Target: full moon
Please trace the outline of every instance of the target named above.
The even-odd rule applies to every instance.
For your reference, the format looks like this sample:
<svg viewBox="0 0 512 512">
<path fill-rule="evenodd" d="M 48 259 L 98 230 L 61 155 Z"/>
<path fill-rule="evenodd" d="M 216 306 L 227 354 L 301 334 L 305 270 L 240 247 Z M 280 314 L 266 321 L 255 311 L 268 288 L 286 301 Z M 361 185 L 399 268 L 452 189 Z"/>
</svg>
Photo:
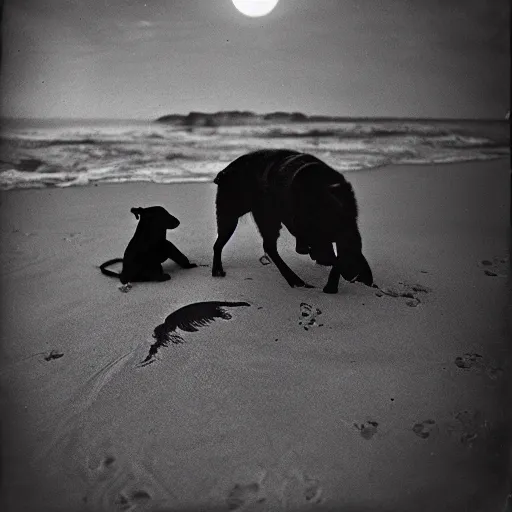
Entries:
<svg viewBox="0 0 512 512">
<path fill-rule="evenodd" d="M 274 9 L 278 2 L 278 0 L 232 0 L 235 7 L 243 14 L 252 17 L 257 17 L 264 16 L 268 14 Z"/>
</svg>

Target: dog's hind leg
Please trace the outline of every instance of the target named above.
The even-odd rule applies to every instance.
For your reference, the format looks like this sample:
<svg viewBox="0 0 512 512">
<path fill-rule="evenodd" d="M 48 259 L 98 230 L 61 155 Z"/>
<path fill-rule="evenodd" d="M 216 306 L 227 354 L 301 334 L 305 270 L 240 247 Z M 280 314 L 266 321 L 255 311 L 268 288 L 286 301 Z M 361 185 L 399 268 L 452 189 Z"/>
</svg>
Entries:
<svg viewBox="0 0 512 512">
<path fill-rule="evenodd" d="M 238 224 L 238 216 L 221 216 L 217 215 L 217 228 L 218 234 L 217 239 L 214 245 L 214 252 L 212 270 L 212 276 L 217 277 L 225 277 L 226 274 L 222 265 L 222 250 L 233 234 Z"/>
<path fill-rule="evenodd" d="M 188 258 L 170 241 L 166 240 L 164 244 L 165 252 L 163 261 L 168 258 L 169 258 L 179 265 L 181 267 L 186 269 L 193 268 L 197 267 L 197 265 L 190 262 Z"/>
<path fill-rule="evenodd" d="M 263 247 L 265 252 L 275 264 L 280 272 L 291 287 L 301 287 L 312 288 L 312 286 L 307 284 L 290 269 L 280 256 L 277 250 L 277 241 L 279 237 L 279 233 L 281 228 L 281 222 L 276 219 L 276 215 L 262 209 L 254 209 L 253 216 L 261 235 L 263 239 Z"/>
</svg>

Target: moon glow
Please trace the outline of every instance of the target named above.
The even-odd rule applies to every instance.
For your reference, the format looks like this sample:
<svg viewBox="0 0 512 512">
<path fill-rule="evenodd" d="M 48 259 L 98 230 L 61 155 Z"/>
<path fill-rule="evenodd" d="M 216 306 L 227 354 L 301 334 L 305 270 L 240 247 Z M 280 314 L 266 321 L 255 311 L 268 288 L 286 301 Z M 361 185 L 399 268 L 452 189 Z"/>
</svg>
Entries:
<svg viewBox="0 0 512 512">
<path fill-rule="evenodd" d="M 278 0 L 232 0 L 233 3 L 237 10 L 243 14 L 250 17 L 259 17 L 264 16 L 268 14 L 274 9 L 278 2 Z"/>
</svg>

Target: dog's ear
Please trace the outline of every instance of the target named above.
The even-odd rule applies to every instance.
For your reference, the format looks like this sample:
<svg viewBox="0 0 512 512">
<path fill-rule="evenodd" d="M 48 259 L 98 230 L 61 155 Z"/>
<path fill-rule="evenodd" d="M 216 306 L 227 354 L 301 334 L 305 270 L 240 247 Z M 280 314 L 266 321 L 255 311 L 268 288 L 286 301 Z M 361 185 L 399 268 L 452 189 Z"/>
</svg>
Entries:
<svg viewBox="0 0 512 512">
<path fill-rule="evenodd" d="M 137 220 L 139 219 L 139 217 L 142 213 L 144 209 L 139 207 L 140 208 L 131 208 L 131 210 L 129 210 L 133 213 Z"/>
</svg>

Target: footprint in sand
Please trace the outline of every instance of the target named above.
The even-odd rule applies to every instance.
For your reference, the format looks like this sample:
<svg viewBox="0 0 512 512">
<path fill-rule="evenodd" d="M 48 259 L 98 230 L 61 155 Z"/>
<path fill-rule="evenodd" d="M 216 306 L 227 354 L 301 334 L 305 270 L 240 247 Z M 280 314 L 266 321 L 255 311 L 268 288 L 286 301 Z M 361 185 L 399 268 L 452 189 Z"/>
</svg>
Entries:
<svg viewBox="0 0 512 512">
<path fill-rule="evenodd" d="M 482 366 L 481 360 L 482 356 L 477 353 L 466 353 L 462 356 L 455 357 L 455 365 L 459 368 L 464 369 L 468 369 L 473 367 L 478 368 Z"/>
<path fill-rule="evenodd" d="M 466 353 L 461 356 L 457 356 L 454 361 L 455 365 L 462 370 L 472 370 L 479 374 L 484 374 L 492 380 L 497 380 L 503 375 L 503 368 L 495 366 L 486 361 L 484 357 L 477 353 Z"/>
<path fill-rule="evenodd" d="M 310 504 L 319 504 L 322 500 L 322 489 L 318 480 L 297 471 L 292 475 L 286 478 L 282 489 L 282 500 L 286 510 L 298 510 L 302 506 Z"/>
<path fill-rule="evenodd" d="M 365 423 L 361 424 L 354 423 L 354 427 L 359 430 L 360 434 L 364 439 L 369 440 L 378 432 L 377 428 L 379 424 L 375 421 L 370 420 Z"/>
<path fill-rule="evenodd" d="M 417 307 L 421 302 L 417 294 L 426 294 L 431 292 L 431 289 L 418 283 L 409 283 L 399 282 L 397 286 L 393 286 L 380 288 L 376 293 L 377 297 L 382 297 L 384 295 L 390 296 L 396 298 L 400 297 L 407 298 L 406 305 L 410 307 Z"/>
<path fill-rule="evenodd" d="M 229 510 L 238 510 L 242 509 L 247 505 L 251 505 L 255 503 L 263 503 L 266 499 L 262 496 L 260 496 L 260 486 L 256 481 L 248 484 L 235 484 L 231 489 L 227 497 L 226 502 Z"/>
<path fill-rule="evenodd" d="M 107 455 L 101 459 L 96 467 L 91 467 L 88 463 L 88 468 L 92 476 L 96 478 L 97 480 L 102 481 L 108 478 L 115 473 L 115 466 L 116 460 L 114 456 L 110 455 Z"/>
<path fill-rule="evenodd" d="M 422 439 L 427 439 L 433 432 L 436 428 L 436 423 L 433 419 L 428 419 L 421 422 L 417 423 L 411 428 L 414 434 Z"/>
<path fill-rule="evenodd" d="M 119 510 L 124 511 L 130 511 L 135 510 L 149 501 L 151 497 L 149 493 L 143 490 L 138 490 L 130 493 L 120 492 L 116 499 L 115 498 L 114 504 Z"/>
<path fill-rule="evenodd" d="M 317 324 L 317 316 L 323 313 L 319 308 L 314 307 L 309 304 L 302 302 L 300 305 L 300 316 L 299 325 L 303 327 L 306 331 L 315 326 L 321 327 L 324 324 Z"/>
<path fill-rule="evenodd" d="M 509 265 L 509 259 L 506 255 L 505 257 L 493 257 L 492 260 L 488 259 L 481 260 L 478 265 L 479 267 L 483 269 L 484 274 L 491 277 L 506 277 L 508 273 Z"/>
<path fill-rule="evenodd" d="M 228 510 L 238 511 L 249 510 L 254 511 L 259 510 L 266 501 L 267 497 L 263 489 L 263 483 L 267 477 L 267 471 L 259 466 L 244 466 L 242 465 L 234 470 L 230 478 L 214 491 L 215 496 L 213 497 L 216 501 L 219 498 L 225 502 Z"/>
<path fill-rule="evenodd" d="M 477 410 L 465 410 L 457 412 L 453 416 L 454 420 L 448 424 L 448 433 L 458 439 L 460 443 L 469 448 L 472 448 L 478 440 L 485 438 L 489 431 L 490 426 L 487 421 L 483 417 L 481 412 Z"/>
<path fill-rule="evenodd" d="M 84 503 L 89 503 L 94 511 L 133 511 L 140 510 L 146 506 L 152 498 L 151 494 L 146 490 L 139 488 L 136 484 L 134 476 L 124 464 L 118 462 L 114 456 L 107 455 L 102 458 L 97 466 L 93 468 L 89 467 L 90 473 L 90 490 L 83 499 Z"/>
</svg>

